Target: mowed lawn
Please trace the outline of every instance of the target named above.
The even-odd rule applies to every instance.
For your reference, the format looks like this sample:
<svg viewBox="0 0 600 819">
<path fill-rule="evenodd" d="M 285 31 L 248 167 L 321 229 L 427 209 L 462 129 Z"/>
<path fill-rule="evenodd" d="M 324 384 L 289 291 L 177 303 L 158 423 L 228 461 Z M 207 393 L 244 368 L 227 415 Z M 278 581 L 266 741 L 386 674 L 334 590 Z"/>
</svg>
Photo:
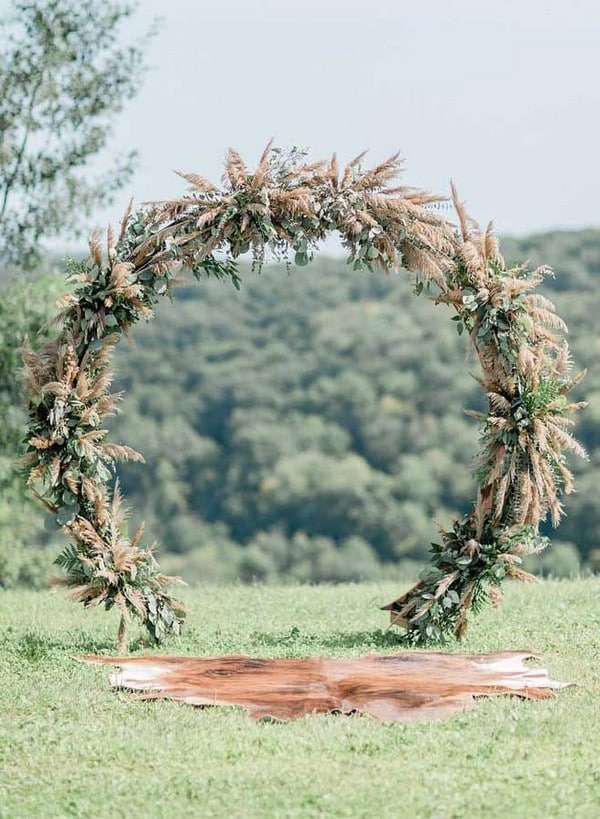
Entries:
<svg viewBox="0 0 600 819">
<path fill-rule="evenodd" d="M 107 668 L 79 664 L 72 657 L 85 652 L 114 652 L 116 614 L 88 610 L 50 593 L 0 592 L 0 817 L 313 817 L 503 817 L 600 817 L 600 578 L 509 587 L 501 610 L 487 610 L 474 621 L 460 650 L 478 652 L 509 648 L 542 650 L 554 678 L 576 681 L 577 686 L 560 692 L 554 700 L 535 703 L 507 697 L 482 700 L 479 708 L 444 722 L 387 726 L 365 716 L 313 715 L 294 723 L 253 723 L 241 709 L 194 708 L 164 701 L 144 702 L 109 689 Z M 190 616 L 183 636 L 164 651 L 205 655 L 241 653 L 257 656 L 354 656 L 365 652 L 398 650 L 397 642 L 378 606 L 390 600 L 400 589 L 387 583 L 312 587 L 233 587 L 184 590 Z M 134 633 L 134 649 L 140 650 L 140 632 Z"/>
</svg>

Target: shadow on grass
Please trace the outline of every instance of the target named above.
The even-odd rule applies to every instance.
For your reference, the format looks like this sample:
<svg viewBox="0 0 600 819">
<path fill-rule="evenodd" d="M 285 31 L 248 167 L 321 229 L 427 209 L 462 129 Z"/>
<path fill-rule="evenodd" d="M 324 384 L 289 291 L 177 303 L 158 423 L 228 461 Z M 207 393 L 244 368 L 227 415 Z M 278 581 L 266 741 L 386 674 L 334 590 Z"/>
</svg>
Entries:
<svg viewBox="0 0 600 819">
<path fill-rule="evenodd" d="M 116 654 L 116 642 L 113 636 L 95 636 L 80 630 L 68 632 L 62 639 L 40 632 L 29 630 L 17 636 L 10 634 L 11 630 L 7 630 L 3 635 L 5 643 L 11 653 L 20 659 L 33 663 L 45 661 L 51 657 L 55 658 L 61 655 L 109 653 Z M 130 641 L 129 651 L 133 651 L 151 648 L 141 637 Z"/>
<path fill-rule="evenodd" d="M 276 647 L 280 646 L 304 648 L 308 645 L 318 648 L 331 650 L 361 648 L 370 649 L 393 648 L 397 649 L 406 648 L 399 633 L 385 630 L 346 632 L 341 632 L 329 634 L 305 634 L 295 627 L 288 633 L 279 634 L 255 632 L 251 635 L 251 639 L 254 644 L 267 647 Z"/>
<path fill-rule="evenodd" d="M 118 655 L 116 639 L 114 635 L 91 635 L 82 630 L 70 634 L 73 638 L 71 642 L 67 645 L 69 652 L 75 653 L 96 654 L 102 653 L 114 655 Z M 142 636 L 129 639 L 127 653 L 130 653 L 142 650 L 149 650 L 157 647 Z"/>
<path fill-rule="evenodd" d="M 302 632 L 297 626 L 288 631 L 280 633 L 254 631 L 245 642 L 244 651 L 259 654 L 262 650 L 283 649 L 287 655 L 305 656 L 309 654 L 334 653 L 357 649 L 366 652 L 389 650 L 396 651 L 408 648 L 400 633 L 392 630 L 384 630 L 323 633 L 319 634 Z M 72 629 L 61 635 L 50 635 L 42 631 L 29 630 L 18 634 L 10 628 L 2 635 L 8 651 L 20 660 L 35 663 L 54 658 L 92 654 L 117 655 L 116 642 L 112 634 L 91 634 L 83 629 Z M 206 652 L 206 646 L 202 646 L 202 635 L 193 633 L 173 653 L 195 654 L 196 642 L 199 649 L 198 654 L 203 656 Z M 128 653 L 149 653 L 157 648 L 144 635 L 130 639 Z M 241 652 L 234 640 L 230 645 L 220 646 L 210 653 L 218 655 Z"/>
</svg>

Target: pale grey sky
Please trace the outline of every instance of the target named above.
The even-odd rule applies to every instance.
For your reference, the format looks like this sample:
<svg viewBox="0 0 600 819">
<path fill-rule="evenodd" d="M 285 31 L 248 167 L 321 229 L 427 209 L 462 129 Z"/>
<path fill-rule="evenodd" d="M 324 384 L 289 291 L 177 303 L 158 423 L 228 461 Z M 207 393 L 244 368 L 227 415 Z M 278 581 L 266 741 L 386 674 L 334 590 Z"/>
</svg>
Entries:
<svg viewBox="0 0 600 819">
<path fill-rule="evenodd" d="M 345 161 L 367 147 L 374 163 L 400 148 L 406 159 L 406 182 L 446 193 L 452 176 L 473 215 L 483 222 L 493 218 L 500 232 L 519 234 L 549 229 L 600 225 L 600 163 L 598 159 L 600 108 L 600 4 L 595 0 L 493 0 L 425 0 L 408 3 L 403 0 L 304 0 L 295 3 L 278 0 L 142 0 L 134 27 L 140 33 L 156 15 L 164 19 L 147 55 L 152 68 L 137 99 L 128 105 L 116 128 L 115 148 L 138 147 L 141 164 L 129 191 L 123 193 L 117 206 L 98 218 L 116 221 L 130 193 L 138 200 L 166 197 L 182 190 L 183 184 L 170 170 L 176 168 L 219 179 L 224 150 L 232 144 L 252 163 L 271 136 L 279 146 L 308 146 L 315 157 L 335 151 Z"/>
</svg>

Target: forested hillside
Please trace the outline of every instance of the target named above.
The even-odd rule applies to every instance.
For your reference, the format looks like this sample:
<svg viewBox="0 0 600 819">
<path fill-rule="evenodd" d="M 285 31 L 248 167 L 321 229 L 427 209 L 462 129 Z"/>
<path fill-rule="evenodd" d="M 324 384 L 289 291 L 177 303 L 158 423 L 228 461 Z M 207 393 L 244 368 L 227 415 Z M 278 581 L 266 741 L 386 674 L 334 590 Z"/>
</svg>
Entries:
<svg viewBox="0 0 600 819">
<path fill-rule="evenodd" d="M 241 292 L 214 280 L 179 289 L 175 303 L 161 305 L 158 319 L 136 332 L 134 349 L 123 345 L 118 354 L 117 387 L 127 390 L 123 415 L 113 423 L 113 438 L 141 450 L 148 464 L 122 467 L 121 478 L 136 518 L 145 518 L 151 535 L 158 539 L 163 565 L 191 581 L 262 580 L 290 577 L 304 581 L 357 579 L 404 573 L 424 561 L 438 521 L 446 524 L 451 516 L 467 509 L 475 492 L 468 466 L 477 449 L 477 424 L 463 413 L 481 403 L 480 389 L 469 373 L 477 369 L 447 310 L 413 294 L 408 277 L 354 272 L 341 261 L 319 258 L 305 268 L 266 267 L 260 274 L 244 268 Z M 600 513 L 597 502 L 600 473 L 600 344 L 600 231 L 554 232 L 521 240 L 505 240 L 502 248 L 508 260 L 531 258 L 531 264 L 549 263 L 557 272 L 544 288 L 571 328 L 570 342 L 576 367 L 590 369 L 577 394 L 589 400 L 576 432 L 590 452 L 590 462 L 574 462 L 579 492 L 566 500 L 568 516 L 554 536 L 554 548 L 536 562 L 538 569 L 567 574 L 581 565 L 600 568 Z"/>
<path fill-rule="evenodd" d="M 142 450 L 149 464 L 123 469 L 125 489 L 163 547 L 178 555 L 167 563 L 191 578 L 272 578 L 278 575 L 307 580 L 355 579 L 394 570 L 399 564 L 424 560 L 435 531 L 434 518 L 445 524 L 451 515 L 466 509 L 475 493 L 468 466 L 477 448 L 476 423 L 462 412 L 481 402 L 479 387 L 469 373 L 477 364 L 467 359 L 465 339 L 459 337 L 447 311 L 413 295 L 407 277 L 353 272 L 340 261 L 318 259 L 307 268 L 266 268 L 260 275 L 247 268 L 241 292 L 215 281 L 180 290 L 175 304 L 161 307 L 159 319 L 137 333 L 135 349 L 119 353 L 119 382 L 127 391 L 124 415 L 115 426 L 115 437 Z M 600 232 L 556 233 L 503 244 L 506 256 L 553 264 L 557 272 L 546 288 L 570 326 L 574 365 L 591 369 L 580 391 L 591 401 L 577 432 L 593 455 L 589 463 L 575 463 L 580 492 L 567 500 L 568 517 L 554 537 L 567 544 L 544 558 L 555 571 L 568 571 L 577 564 L 576 547 L 584 563 L 600 545 L 600 516 L 596 504 L 600 462 L 600 385 L 598 323 L 600 304 Z"/>
</svg>

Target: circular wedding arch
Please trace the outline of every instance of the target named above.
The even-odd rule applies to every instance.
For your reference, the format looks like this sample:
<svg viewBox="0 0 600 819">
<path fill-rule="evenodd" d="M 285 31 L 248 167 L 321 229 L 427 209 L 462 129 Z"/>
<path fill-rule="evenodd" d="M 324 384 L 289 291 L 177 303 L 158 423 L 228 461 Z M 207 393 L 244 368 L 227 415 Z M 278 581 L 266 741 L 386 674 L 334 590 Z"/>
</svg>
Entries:
<svg viewBox="0 0 600 819">
<path fill-rule="evenodd" d="M 443 640 L 448 634 L 464 635 L 469 610 L 476 610 L 488 599 L 497 604 L 503 578 L 534 579 L 519 567 L 523 555 L 545 548 L 538 525 L 549 515 L 555 526 L 562 515 L 561 494 L 573 491 L 573 480 L 564 452 L 585 453 L 567 430 L 580 403 L 569 402 L 567 395 L 581 376 L 572 376 L 564 324 L 546 297 L 533 292 L 549 269 L 505 264 L 490 225 L 484 232 L 470 219 L 452 189 L 459 225 L 455 228 L 432 209 L 442 198 L 396 183 L 401 164 L 397 155 L 371 169 L 362 168 L 363 153 L 341 171 L 335 158 L 309 164 L 304 151 L 276 149 L 269 143 L 252 173 L 235 150 L 228 150 L 221 189 L 197 174 L 180 174 L 191 186 L 182 197 L 127 210 L 117 237 L 109 227 L 105 253 L 94 233 L 88 259 L 68 262 L 69 281 L 77 286 L 60 300 L 56 337 L 23 352 L 30 424 L 25 459 L 29 485 L 70 539 L 57 561 L 73 600 L 120 609 L 119 650 L 126 649 L 126 615 L 138 617 L 157 641 L 179 631 L 185 609 L 167 593 L 167 586 L 178 579 L 162 575 L 150 549 L 142 545 L 143 525 L 129 537 L 121 495 L 111 467 L 119 460 L 144 460 L 134 449 L 109 442 L 101 421 L 115 412 L 121 395 L 110 393 L 110 361 L 115 344 L 141 319 L 151 319 L 153 305 L 171 290 L 177 270 L 229 280 L 239 289 L 236 258 L 249 251 L 259 267 L 268 251 L 277 260 L 287 259 L 291 249 L 296 265 L 307 265 L 320 242 L 333 232 L 339 234 L 353 269 L 392 271 L 403 268 L 412 273 L 416 294 L 426 291 L 431 298 L 452 308 L 457 331 L 466 334 L 480 361 L 478 380 L 487 398 L 487 411 L 472 413 L 479 421 L 481 450 L 473 466 L 478 487 L 472 510 L 443 532 L 418 583 L 388 606 L 393 624 L 401 626 L 410 645 Z"/>
</svg>

